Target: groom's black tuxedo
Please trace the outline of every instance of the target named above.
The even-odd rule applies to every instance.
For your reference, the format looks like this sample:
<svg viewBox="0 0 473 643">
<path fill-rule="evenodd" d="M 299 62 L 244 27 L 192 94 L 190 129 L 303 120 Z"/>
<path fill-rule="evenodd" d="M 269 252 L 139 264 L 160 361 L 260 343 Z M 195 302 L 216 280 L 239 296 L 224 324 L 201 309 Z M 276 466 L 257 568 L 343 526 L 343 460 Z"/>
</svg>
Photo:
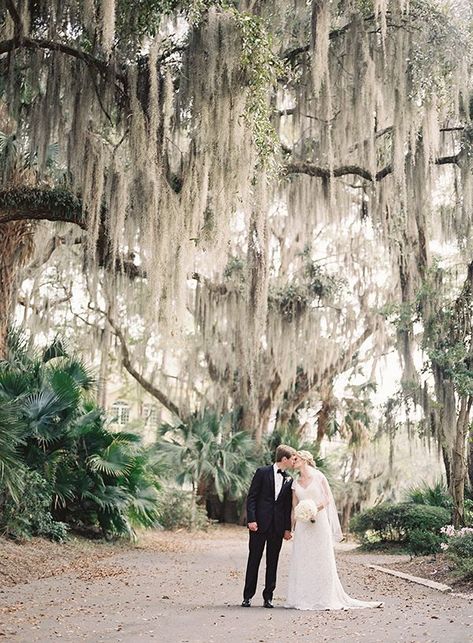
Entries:
<svg viewBox="0 0 473 643">
<path fill-rule="evenodd" d="M 262 467 L 257 469 L 251 483 L 247 498 L 247 522 L 258 522 L 258 532 L 265 532 L 271 528 L 282 537 L 285 531 L 291 529 L 291 509 L 292 505 L 291 486 L 292 479 L 289 475 L 283 478 L 283 483 L 277 499 L 275 499 L 275 480 L 274 465 Z"/>
<path fill-rule="evenodd" d="M 256 532 L 250 530 L 249 553 L 244 592 L 244 599 L 251 599 L 256 591 L 257 580 L 259 567 L 264 548 L 266 545 L 266 578 L 263 596 L 265 600 L 271 600 L 275 589 L 278 560 L 284 533 L 291 530 L 291 514 L 292 500 L 291 487 L 292 479 L 288 476 L 283 477 L 281 489 L 276 499 L 275 496 L 275 474 L 274 465 L 258 468 L 254 475 L 247 497 L 247 523 L 257 522 L 258 528 Z"/>
</svg>

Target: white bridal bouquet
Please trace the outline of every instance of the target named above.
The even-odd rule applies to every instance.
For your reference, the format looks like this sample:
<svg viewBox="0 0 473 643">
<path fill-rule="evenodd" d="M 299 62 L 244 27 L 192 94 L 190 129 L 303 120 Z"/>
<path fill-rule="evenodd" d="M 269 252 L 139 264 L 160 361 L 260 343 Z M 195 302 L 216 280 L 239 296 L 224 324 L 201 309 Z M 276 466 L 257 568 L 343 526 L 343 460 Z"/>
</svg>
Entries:
<svg viewBox="0 0 473 643">
<path fill-rule="evenodd" d="M 296 506 L 294 511 L 294 515 L 295 519 L 304 522 L 308 522 L 315 523 L 315 521 L 318 511 L 316 503 L 310 499 L 306 499 L 300 501 Z"/>
</svg>

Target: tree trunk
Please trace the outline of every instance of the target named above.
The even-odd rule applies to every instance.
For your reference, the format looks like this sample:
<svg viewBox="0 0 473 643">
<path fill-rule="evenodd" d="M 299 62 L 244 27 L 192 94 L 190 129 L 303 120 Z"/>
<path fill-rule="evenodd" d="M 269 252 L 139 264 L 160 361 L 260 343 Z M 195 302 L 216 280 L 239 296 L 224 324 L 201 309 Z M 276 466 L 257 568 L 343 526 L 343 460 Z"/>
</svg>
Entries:
<svg viewBox="0 0 473 643">
<path fill-rule="evenodd" d="M 262 436 L 261 427 L 259 420 L 258 415 L 250 406 L 248 402 L 242 407 L 239 422 L 239 426 L 240 430 L 248 432 L 249 435 L 253 436 L 255 440 L 258 444 L 261 443 Z"/>
<path fill-rule="evenodd" d="M 451 486 L 451 458 L 448 451 L 446 447 L 442 445 L 441 449 L 442 451 L 442 457 L 444 464 L 447 486 L 449 489 Z"/>
<path fill-rule="evenodd" d="M 21 269 L 31 253 L 33 246 L 33 238 L 31 224 L 25 221 L 13 222 L 0 225 L 0 358 L 5 357 L 8 328 L 13 317 L 21 273 Z"/>
<path fill-rule="evenodd" d="M 468 473 L 469 487 L 472 492 L 473 490 L 473 424 L 470 425 L 468 440 Z"/>
<path fill-rule="evenodd" d="M 111 329 L 107 318 L 106 320 L 102 338 L 102 340 L 99 377 L 97 395 L 98 404 L 105 409 L 107 408 L 107 392 L 108 370 L 110 349 Z"/>
<path fill-rule="evenodd" d="M 451 465 L 451 492 L 454 504 L 453 517 L 453 523 L 456 528 L 462 527 L 465 523 L 464 508 L 464 492 L 467 475 L 466 442 L 469 426 L 469 417 L 472 404 L 473 398 L 469 397 L 468 398 L 462 397 L 460 400 L 460 409 L 456 425 L 456 432 Z"/>
</svg>

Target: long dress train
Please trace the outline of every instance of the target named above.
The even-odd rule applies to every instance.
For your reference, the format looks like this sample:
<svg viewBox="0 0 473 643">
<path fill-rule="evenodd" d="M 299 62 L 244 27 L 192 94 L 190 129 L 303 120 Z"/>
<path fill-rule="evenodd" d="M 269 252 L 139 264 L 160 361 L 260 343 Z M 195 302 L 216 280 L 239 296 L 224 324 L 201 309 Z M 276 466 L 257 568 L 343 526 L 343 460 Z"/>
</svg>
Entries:
<svg viewBox="0 0 473 643">
<path fill-rule="evenodd" d="M 326 504 L 325 508 L 318 513 L 314 523 L 297 521 L 293 541 L 293 549 L 290 565 L 289 580 L 286 607 L 304 610 L 325 610 L 356 609 L 383 606 L 382 602 L 368 602 L 351 598 L 342 587 L 337 571 L 333 545 L 333 540 L 341 540 L 342 535 L 331 490 L 325 477 L 320 471 L 313 469 L 312 482 L 305 488 L 294 480 L 293 489 L 298 501 L 312 499 L 317 505 Z"/>
</svg>

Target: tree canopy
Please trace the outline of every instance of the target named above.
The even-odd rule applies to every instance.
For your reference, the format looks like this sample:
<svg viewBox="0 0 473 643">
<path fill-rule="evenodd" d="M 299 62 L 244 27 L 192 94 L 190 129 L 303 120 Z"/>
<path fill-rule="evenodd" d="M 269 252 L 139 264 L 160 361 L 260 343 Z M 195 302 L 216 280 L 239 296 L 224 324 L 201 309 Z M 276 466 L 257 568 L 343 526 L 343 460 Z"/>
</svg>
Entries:
<svg viewBox="0 0 473 643">
<path fill-rule="evenodd" d="M 195 341 L 185 360 L 179 402 L 162 393 L 160 399 L 176 415 L 190 411 L 195 399 L 195 381 L 206 377 L 205 398 L 223 410 L 242 408 L 241 424 L 261 437 L 274 407 L 286 421 L 312 392 L 329 401 L 334 378 L 353 365 L 363 344 L 373 357 L 386 349 L 386 332 L 380 312 L 383 306 L 411 306 L 429 276 L 435 247 L 454 248 L 464 270 L 471 261 L 471 11 L 469 3 L 437 0 L 262 1 L 70 0 L 56 2 L 7 0 L 0 10 L 0 178 L 1 280 L 5 296 L 0 306 L 0 351 L 22 276 L 40 268 L 56 252 L 58 283 L 64 283 L 74 261 L 79 264 L 95 307 L 121 340 L 123 363 L 143 379 L 130 358 L 124 324 L 138 314 L 145 338 L 155 331 L 169 345 L 192 324 Z M 404 358 L 404 383 L 418 381 L 412 356 L 415 320 L 407 314 L 397 328 L 397 344 Z M 60 234 L 54 222 L 68 224 Z"/>
</svg>

